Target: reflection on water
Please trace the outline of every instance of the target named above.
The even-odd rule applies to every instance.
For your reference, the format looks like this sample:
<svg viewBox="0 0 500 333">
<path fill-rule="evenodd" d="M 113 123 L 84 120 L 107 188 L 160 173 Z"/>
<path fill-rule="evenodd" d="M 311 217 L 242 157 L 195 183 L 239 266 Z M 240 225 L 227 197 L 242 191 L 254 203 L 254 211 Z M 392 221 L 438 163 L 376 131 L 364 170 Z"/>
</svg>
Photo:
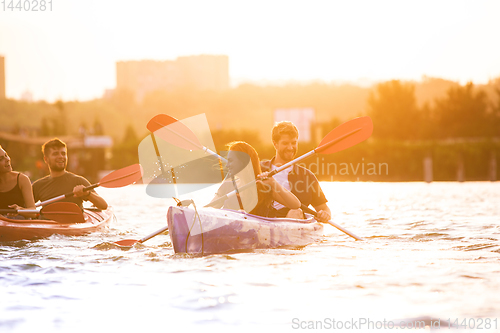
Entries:
<svg viewBox="0 0 500 333">
<path fill-rule="evenodd" d="M 98 190 L 114 207 L 118 219 L 107 232 L 78 237 L 55 236 L 31 242 L 23 241 L 0 244 L 0 332 L 24 332 L 31 330 L 78 332 L 92 329 L 100 331 L 167 330 L 198 326 L 234 329 L 236 324 L 250 329 L 263 325 L 282 331 L 296 331 L 292 323 L 335 319 L 339 321 L 369 319 L 373 321 L 423 318 L 427 323 L 441 319 L 442 328 L 446 320 L 500 317 L 500 302 L 498 298 L 500 265 L 499 183 L 323 183 L 336 223 L 365 238 L 366 242 L 356 242 L 332 227 L 326 225 L 324 241 L 303 248 L 264 250 L 237 254 L 196 257 L 174 253 L 168 235 L 161 235 L 125 251 L 109 242 L 128 238 L 139 239 L 164 226 L 167 207 L 173 200 L 150 198 L 145 193 L 145 186 Z M 200 206 L 211 199 L 214 188 L 192 196 Z M 500 331 L 493 323 L 489 330 L 482 329 L 477 332 Z"/>
</svg>

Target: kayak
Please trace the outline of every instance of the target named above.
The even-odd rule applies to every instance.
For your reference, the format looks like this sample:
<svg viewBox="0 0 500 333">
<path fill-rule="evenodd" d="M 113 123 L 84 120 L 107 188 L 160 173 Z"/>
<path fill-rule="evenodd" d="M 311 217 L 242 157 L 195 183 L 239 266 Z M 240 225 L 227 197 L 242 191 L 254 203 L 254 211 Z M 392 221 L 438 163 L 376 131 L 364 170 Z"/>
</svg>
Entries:
<svg viewBox="0 0 500 333">
<path fill-rule="evenodd" d="M 14 241 L 23 239 L 28 240 L 47 237 L 51 235 L 56 234 L 71 236 L 78 236 L 103 229 L 107 226 L 114 216 L 111 207 L 104 211 L 93 209 L 84 209 L 83 213 L 85 222 L 81 223 L 73 223 L 67 224 L 49 220 L 22 220 L 10 219 L 0 214 L 0 242 L 7 241 Z"/>
<path fill-rule="evenodd" d="M 323 225 L 312 218 L 304 219 L 268 218 L 232 210 L 211 208 L 207 207 L 194 209 L 186 207 L 171 206 L 168 210 L 167 215 L 169 233 L 176 253 L 202 254 L 202 255 L 263 249 L 277 248 L 287 246 L 304 246 L 318 241 L 323 236 Z"/>
</svg>

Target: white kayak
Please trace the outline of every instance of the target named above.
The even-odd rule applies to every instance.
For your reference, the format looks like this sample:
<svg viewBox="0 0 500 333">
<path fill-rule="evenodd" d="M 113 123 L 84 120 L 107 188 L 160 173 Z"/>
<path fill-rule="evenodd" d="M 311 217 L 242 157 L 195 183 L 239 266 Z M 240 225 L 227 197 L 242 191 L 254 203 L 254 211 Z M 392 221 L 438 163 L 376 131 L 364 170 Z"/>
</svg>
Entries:
<svg viewBox="0 0 500 333">
<path fill-rule="evenodd" d="M 231 252 L 246 251 L 256 249 L 262 249 L 277 248 L 287 246 L 304 246 L 316 242 L 322 238 L 323 232 L 323 224 L 318 222 L 312 217 L 305 219 L 266 218 L 238 211 L 212 208 L 194 208 L 171 206 L 167 213 L 169 233 L 176 253 L 203 254 L 201 255 Z"/>
</svg>

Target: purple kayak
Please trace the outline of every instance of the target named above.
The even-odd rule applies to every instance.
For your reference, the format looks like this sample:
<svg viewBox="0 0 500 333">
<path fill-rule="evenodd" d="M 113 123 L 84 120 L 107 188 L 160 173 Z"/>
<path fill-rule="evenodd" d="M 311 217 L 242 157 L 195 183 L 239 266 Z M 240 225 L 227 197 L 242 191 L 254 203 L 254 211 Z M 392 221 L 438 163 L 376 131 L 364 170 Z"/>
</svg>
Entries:
<svg viewBox="0 0 500 333">
<path fill-rule="evenodd" d="M 210 208 L 200 208 L 196 210 L 191 208 L 171 206 L 167 213 L 169 233 L 176 253 L 202 254 L 202 255 L 253 250 L 254 249 L 262 249 L 277 248 L 285 246 L 304 246 L 315 242 L 322 238 L 323 230 L 323 225 L 312 218 L 303 220 L 279 218 L 265 218 L 247 213 L 230 210 Z"/>
</svg>

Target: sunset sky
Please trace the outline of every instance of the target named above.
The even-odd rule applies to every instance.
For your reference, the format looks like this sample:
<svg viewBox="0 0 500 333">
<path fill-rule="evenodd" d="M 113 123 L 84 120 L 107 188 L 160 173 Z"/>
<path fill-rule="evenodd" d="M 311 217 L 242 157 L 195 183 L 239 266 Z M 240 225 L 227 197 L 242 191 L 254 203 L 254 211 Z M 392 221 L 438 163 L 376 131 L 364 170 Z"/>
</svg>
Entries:
<svg viewBox="0 0 500 333">
<path fill-rule="evenodd" d="M 31 91 L 36 100 L 43 99 L 85 100 L 102 96 L 104 90 L 114 88 L 116 83 L 115 61 L 140 59 L 173 60 L 179 56 L 203 54 L 224 54 L 229 56 L 231 81 L 233 85 L 246 81 L 274 83 L 288 81 L 322 80 L 328 82 L 352 81 L 356 83 L 392 79 L 421 79 L 423 75 L 438 77 L 464 82 L 486 83 L 489 79 L 500 77 L 500 46 L 498 42 L 500 1 L 355 1 L 200 1 L 145 0 L 141 1 L 95 0 L 52 0 L 52 12 L 27 12 L 0 8 L 0 55 L 6 56 L 6 75 L 7 97 L 19 99 L 24 91 Z"/>
</svg>

